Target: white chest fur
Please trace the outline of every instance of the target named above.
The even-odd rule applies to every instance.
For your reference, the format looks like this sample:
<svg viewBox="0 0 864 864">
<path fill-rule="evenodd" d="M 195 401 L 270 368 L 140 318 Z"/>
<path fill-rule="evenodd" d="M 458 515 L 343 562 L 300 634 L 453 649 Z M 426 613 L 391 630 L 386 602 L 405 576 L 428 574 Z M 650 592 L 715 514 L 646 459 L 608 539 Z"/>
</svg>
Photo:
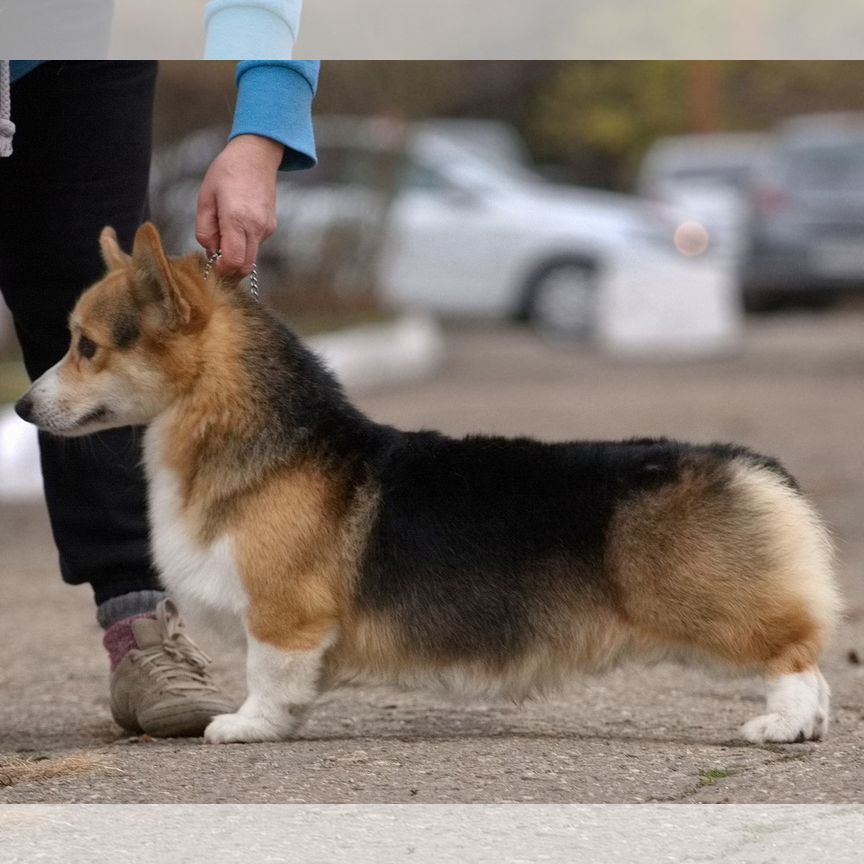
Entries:
<svg viewBox="0 0 864 864">
<path fill-rule="evenodd" d="M 215 630 L 225 637 L 235 638 L 241 628 L 248 601 L 235 561 L 230 536 L 224 535 L 206 544 L 200 542 L 185 510 L 177 474 L 164 463 L 162 442 L 165 434 L 158 419 L 147 429 L 144 446 L 145 466 L 147 472 L 152 554 L 163 583 L 184 616 L 193 620 L 196 625 L 203 625 Z"/>
</svg>

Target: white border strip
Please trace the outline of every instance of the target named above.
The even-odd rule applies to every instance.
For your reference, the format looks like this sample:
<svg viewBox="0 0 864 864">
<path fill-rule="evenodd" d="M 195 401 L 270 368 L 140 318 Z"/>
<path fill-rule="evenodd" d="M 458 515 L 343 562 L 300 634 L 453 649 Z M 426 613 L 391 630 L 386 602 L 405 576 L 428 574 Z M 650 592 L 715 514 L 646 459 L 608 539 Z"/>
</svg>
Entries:
<svg viewBox="0 0 864 864">
<path fill-rule="evenodd" d="M 556 861 L 625 864 L 660 861 L 783 862 L 787 864 L 812 864 L 815 860 L 843 864 L 860 861 L 864 842 L 864 805 L 424 805 L 83 805 L 10 805 L 0 809 L 0 859 L 6 864 L 41 862 L 151 864 L 155 861 L 216 864 L 298 862 L 305 864 L 418 862 L 422 864 L 469 861 L 483 863 Z"/>
<path fill-rule="evenodd" d="M 858 0 L 612 0 L 521 0 L 512 3 L 500 0 L 314 0 L 305 4 L 301 34 L 295 47 L 295 57 L 330 59 L 494 59 L 856 59 L 864 57 L 864 5 Z"/>
</svg>

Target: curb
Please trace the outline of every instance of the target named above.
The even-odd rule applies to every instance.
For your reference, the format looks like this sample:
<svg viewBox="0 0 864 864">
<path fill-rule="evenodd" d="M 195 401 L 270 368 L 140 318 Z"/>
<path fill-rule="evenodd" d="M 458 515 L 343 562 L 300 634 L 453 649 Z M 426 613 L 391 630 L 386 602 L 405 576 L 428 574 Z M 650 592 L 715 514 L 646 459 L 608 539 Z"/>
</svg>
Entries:
<svg viewBox="0 0 864 864">
<path fill-rule="evenodd" d="M 21 503 L 40 500 L 43 494 L 38 441 L 35 427 L 26 423 L 15 414 L 13 406 L 0 408 L 0 502 Z"/>
<path fill-rule="evenodd" d="M 364 325 L 321 335 L 304 340 L 318 355 L 348 390 L 358 392 L 420 380 L 436 372 L 445 361 L 446 349 L 441 327 L 434 317 L 418 313 L 407 313 L 392 323 Z M 22 503 L 41 499 L 43 493 L 36 428 L 18 418 L 11 406 L 0 409 L 0 502 Z"/>
<path fill-rule="evenodd" d="M 395 321 L 384 324 L 364 325 L 321 335 L 305 340 L 347 389 L 356 392 L 420 380 L 436 372 L 443 364 L 446 354 L 446 347 L 441 327 L 437 319 L 430 315 L 412 312 L 404 315 Z"/>
</svg>

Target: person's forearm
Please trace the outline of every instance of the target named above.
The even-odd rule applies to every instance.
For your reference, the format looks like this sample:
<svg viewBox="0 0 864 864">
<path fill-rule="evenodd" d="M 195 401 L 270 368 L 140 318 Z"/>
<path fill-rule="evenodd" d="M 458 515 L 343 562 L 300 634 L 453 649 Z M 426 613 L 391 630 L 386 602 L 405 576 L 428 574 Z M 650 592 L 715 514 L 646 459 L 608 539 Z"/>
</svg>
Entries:
<svg viewBox="0 0 864 864">
<path fill-rule="evenodd" d="M 206 37 L 205 59 L 238 59 L 264 58 L 276 60 L 290 59 L 299 29 L 302 0 L 210 0 L 205 11 Z"/>
</svg>

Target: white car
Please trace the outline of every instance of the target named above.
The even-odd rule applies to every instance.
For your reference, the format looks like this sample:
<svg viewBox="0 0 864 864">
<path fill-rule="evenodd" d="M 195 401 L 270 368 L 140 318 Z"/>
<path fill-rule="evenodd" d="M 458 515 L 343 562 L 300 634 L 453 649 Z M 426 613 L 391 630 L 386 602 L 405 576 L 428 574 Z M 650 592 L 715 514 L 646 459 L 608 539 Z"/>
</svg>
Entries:
<svg viewBox="0 0 864 864">
<path fill-rule="evenodd" d="M 489 158 L 461 137 L 452 122 L 417 124 L 410 133 L 406 150 L 410 168 L 390 212 L 388 237 L 381 263 L 381 284 L 389 299 L 454 315 L 481 315 L 527 319 L 542 328 L 577 336 L 592 336 L 619 350 L 665 347 L 728 345 L 737 331 L 738 305 L 731 270 L 704 247 L 698 225 L 692 227 L 672 208 L 661 209 L 637 197 L 550 183 L 514 159 Z"/>
<path fill-rule="evenodd" d="M 278 192 L 279 234 L 266 244 L 266 255 L 278 255 L 289 272 L 315 256 L 332 262 L 332 277 L 349 287 L 361 261 L 374 251 L 376 284 L 386 301 L 452 316 L 480 316 L 527 320 L 543 329 L 576 337 L 590 336 L 613 347 L 693 346 L 706 351 L 735 337 L 738 311 L 733 277 L 680 214 L 637 197 L 548 182 L 521 160 L 521 144 L 509 126 L 489 121 L 427 121 L 401 127 L 391 121 L 344 118 L 318 118 L 319 168 L 293 175 Z M 355 238 L 337 257 L 328 248 L 334 223 L 353 223 Z M 195 199 L 180 183 L 172 182 L 162 194 L 176 220 L 178 201 Z M 193 216 L 182 214 L 191 246 Z"/>
</svg>

